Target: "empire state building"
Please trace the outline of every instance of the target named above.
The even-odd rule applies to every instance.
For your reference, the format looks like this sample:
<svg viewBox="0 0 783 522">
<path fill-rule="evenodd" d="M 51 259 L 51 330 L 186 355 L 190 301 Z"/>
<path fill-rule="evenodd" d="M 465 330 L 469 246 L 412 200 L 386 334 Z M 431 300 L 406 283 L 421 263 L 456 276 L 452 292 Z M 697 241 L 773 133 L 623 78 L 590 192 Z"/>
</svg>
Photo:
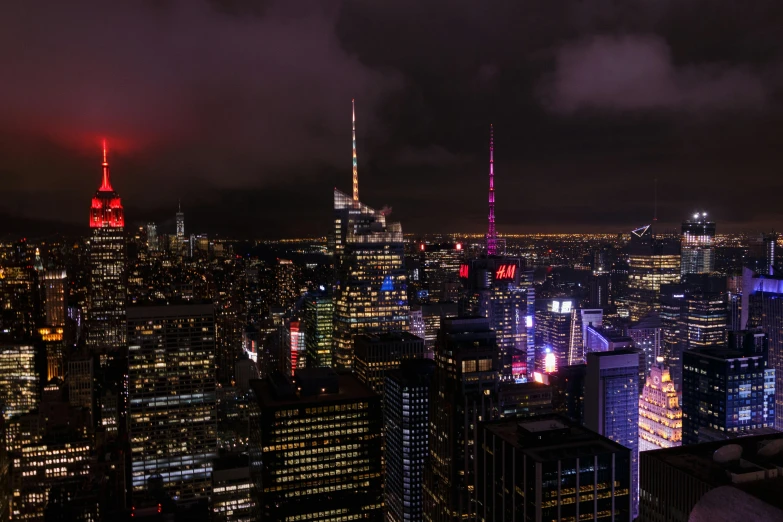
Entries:
<svg viewBox="0 0 783 522">
<path fill-rule="evenodd" d="M 91 237 L 89 250 L 90 268 L 90 282 L 87 321 L 87 344 L 92 352 L 105 353 L 120 349 L 125 345 L 126 333 L 126 269 L 124 227 L 124 213 L 120 197 L 113 189 L 111 183 L 105 143 L 104 141 L 101 185 L 92 199 L 90 218 Z"/>
</svg>

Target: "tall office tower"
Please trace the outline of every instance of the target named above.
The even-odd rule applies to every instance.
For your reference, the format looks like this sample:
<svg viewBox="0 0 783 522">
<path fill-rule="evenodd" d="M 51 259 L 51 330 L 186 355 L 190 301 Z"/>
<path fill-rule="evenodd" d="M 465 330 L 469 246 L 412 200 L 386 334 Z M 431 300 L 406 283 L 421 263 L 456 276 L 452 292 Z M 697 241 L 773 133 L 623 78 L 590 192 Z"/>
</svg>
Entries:
<svg viewBox="0 0 783 522">
<path fill-rule="evenodd" d="M 84 354 L 72 357 L 68 362 L 68 372 L 67 376 L 69 404 L 74 407 L 86 409 L 89 413 L 90 425 L 92 426 L 94 408 L 95 390 L 95 377 L 92 356 Z"/>
<path fill-rule="evenodd" d="M 127 292 L 124 223 L 124 213 L 120 197 L 112 188 L 104 143 L 102 166 L 103 170 L 102 183 L 92 200 L 90 222 L 92 233 L 89 250 L 90 262 L 89 289 L 87 319 L 87 344 L 91 351 L 103 353 L 116 351 L 124 348 L 126 343 L 126 296 Z"/>
<path fill-rule="evenodd" d="M 611 284 L 611 274 L 607 272 L 600 272 L 602 273 L 592 274 L 588 280 L 588 284 L 590 293 L 589 306 L 595 308 L 600 308 L 604 309 L 609 307 L 610 303 L 612 285 Z"/>
<path fill-rule="evenodd" d="M 458 300 L 460 291 L 459 270 L 465 256 L 462 243 L 420 244 L 420 252 L 423 258 L 423 267 L 429 302 L 433 303 L 448 302 L 454 302 Z"/>
<path fill-rule="evenodd" d="M 383 518 L 381 433 L 382 429 L 382 413 L 379 396 L 350 375 L 337 373 L 327 367 L 302 370 L 293 378 L 277 374 L 264 381 L 253 381 L 257 409 L 250 421 L 251 469 L 256 487 L 256 502 L 260 512 L 253 520 L 330 521 L 363 519 L 380 522 Z"/>
<path fill-rule="evenodd" d="M 469 302 L 466 307 L 469 312 L 488 318 L 491 329 L 496 332 L 498 348 L 500 352 L 500 367 L 501 377 L 505 380 L 521 379 L 529 374 L 528 361 L 534 360 L 530 348 L 533 333 L 532 310 L 534 289 L 528 272 L 523 271 L 524 261 L 519 258 L 493 257 L 474 259 L 460 267 L 460 275 L 466 288 Z"/>
<path fill-rule="evenodd" d="M 487 255 L 492 256 L 497 255 L 497 235 L 495 227 L 495 200 L 494 177 L 494 132 L 492 124 L 490 127 L 489 166 L 489 194 L 488 201 L 489 205 L 488 226 L 488 230 L 486 238 Z"/>
<path fill-rule="evenodd" d="M 728 327 L 727 297 L 725 279 L 719 277 L 684 275 L 685 283 L 678 285 L 663 285 L 661 292 L 661 306 L 660 315 L 664 328 L 663 332 L 664 346 L 663 354 L 676 387 L 680 389 L 682 382 L 682 352 L 699 347 L 725 344 Z"/>
<path fill-rule="evenodd" d="M 639 442 L 639 353 L 633 350 L 622 349 L 609 352 L 595 352 L 587 354 L 587 370 L 585 389 L 584 426 L 613 440 L 631 450 L 631 473 L 632 519 L 638 515 L 638 464 Z"/>
<path fill-rule="evenodd" d="M 700 443 L 700 429 L 707 428 L 732 433 L 773 426 L 775 406 L 765 393 L 765 377 L 775 370 L 767 367 L 767 355 L 763 353 L 747 353 L 723 347 L 702 347 L 683 352 L 683 365 L 682 409 L 683 413 L 683 445 Z"/>
<path fill-rule="evenodd" d="M 652 314 L 642 318 L 642 320 L 628 328 L 628 335 L 633 341 L 634 346 L 643 351 L 645 359 L 646 367 L 645 375 L 649 374 L 652 366 L 661 354 L 663 323 L 659 314 Z"/>
<path fill-rule="evenodd" d="M 668 368 L 664 365 L 660 357 L 657 362 L 652 366 L 639 400 L 639 452 L 679 446 L 682 444 L 682 419 L 683 415 L 680 405 L 680 394 L 675 388 Z"/>
<path fill-rule="evenodd" d="M 386 509 L 386 520 L 393 522 L 405 522 L 423 519 L 423 484 L 425 464 L 429 454 L 429 417 L 430 391 L 434 368 L 434 362 L 428 359 L 404 360 L 399 369 L 389 372 L 386 376 L 383 404 L 386 449 L 385 454 L 386 468 L 384 493 Z"/>
<path fill-rule="evenodd" d="M 640 320 L 651 311 L 658 309 L 661 284 L 678 283 L 681 277 L 680 262 L 680 243 L 670 238 L 653 237 L 652 226 L 648 225 L 631 231 L 631 239 L 628 247 L 629 261 L 628 288 L 629 292 L 628 303 L 631 320 L 635 322 Z"/>
<path fill-rule="evenodd" d="M 296 267 L 291 260 L 285 259 L 278 259 L 278 263 L 275 268 L 275 284 L 276 300 L 277 306 L 287 309 L 293 306 L 299 296 L 298 289 L 296 283 Z"/>
<path fill-rule="evenodd" d="M 780 275 L 772 276 L 755 275 L 750 269 L 744 268 L 743 273 L 741 304 L 741 329 L 761 328 L 768 337 L 768 368 L 773 369 L 775 373 L 775 407 L 776 415 L 774 427 L 779 430 L 783 430 L 783 279 Z"/>
<path fill-rule="evenodd" d="M 45 324 L 50 327 L 64 327 L 66 320 L 66 312 L 67 280 L 66 271 L 61 268 L 56 270 L 46 270 L 43 275 L 45 315 Z"/>
<path fill-rule="evenodd" d="M 478 429 L 477 456 L 479 471 L 477 489 L 478 520 L 490 522 L 522 521 L 541 522 L 553 520 L 599 520 L 632 522 L 631 453 L 629 449 L 605 437 L 590 431 L 560 415 L 545 415 L 523 420 L 504 420 L 480 424 Z"/>
<path fill-rule="evenodd" d="M 355 337 L 355 343 L 353 369 L 358 379 L 364 384 L 383 397 L 384 393 L 385 378 L 388 373 L 399 368 L 402 361 L 409 359 L 422 359 L 426 357 L 424 340 L 408 332 L 395 332 L 373 335 L 362 334 Z"/>
<path fill-rule="evenodd" d="M 538 372 L 552 373 L 565 366 L 583 363 L 582 349 L 583 343 L 582 333 L 579 329 L 573 300 L 565 300 L 556 299 L 538 302 L 537 308 L 535 317 L 536 347 L 537 354 L 536 365 Z"/>
<path fill-rule="evenodd" d="M 285 368 L 285 374 L 293 376 L 299 370 L 306 367 L 306 344 L 305 333 L 302 328 L 301 322 L 297 320 L 286 320 L 286 324 L 284 328 Z"/>
<path fill-rule="evenodd" d="M 762 238 L 764 249 L 764 269 L 763 271 L 764 275 L 774 276 L 775 272 L 777 241 L 779 237 L 779 234 L 772 232 L 768 234 L 763 234 Z"/>
<path fill-rule="evenodd" d="M 333 316 L 334 309 L 331 296 L 323 292 L 308 292 L 305 298 L 304 307 L 304 324 L 307 367 L 332 367 Z"/>
<path fill-rule="evenodd" d="M 178 200 L 178 210 L 176 214 L 176 237 L 180 245 L 185 241 L 185 237 L 184 214 L 181 209 L 181 204 Z"/>
<path fill-rule="evenodd" d="M 430 459 L 425 471 L 424 500 L 424 520 L 430 522 L 456 521 L 475 516 L 476 450 L 475 429 L 481 420 L 490 420 L 497 409 L 496 392 L 499 379 L 499 355 L 495 335 L 485 318 L 456 318 L 445 320 L 438 338 L 435 356 L 436 365 L 430 402 Z"/>
<path fill-rule="evenodd" d="M 156 252 L 160 250 L 160 247 L 157 229 L 157 225 L 154 223 L 147 223 L 147 248 L 149 252 Z"/>
<path fill-rule="evenodd" d="M 0 348 L 0 405 L 4 418 L 8 419 L 18 414 L 24 414 L 37 407 L 39 400 L 39 380 L 35 365 L 35 348 L 31 345 L 1 343 Z"/>
<path fill-rule="evenodd" d="M 128 314 L 129 349 L 128 356 L 128 433 L 131 449 L 131 484 L 133 495 L 142 495 L 147 489 L 150 478 L 159 476 L 166 492 L 183 500 L 210 494 L 212 462 L 217 453 L 217 424 L 215 368 L 215 315 L 213 304 L 172 304 L 164 306 L 145 306 L 130 308 Z"/>
<path fill-rule="evenodd" d="M 248 455 L 241 455 L 228 455 L 215 460 L 213 466 L 211 504 L 212 518 L 213 522 L 254 522 L 253 514 L 256 508 L 252 493 L 253 483 L 251 475 Z"/>
<path fill-rule="evenodd" d="M 729 441 L 724 440 L 642 453 L 640 471 L 640 521 L 708 521 L 719 522 L 783 520 L 783 504 L 781 500 L 779 475 L 768 472 L 777 467 L 781 457 L 780 448 L 783 443 L 783 433 L 771 433 L 763 435 L 742 437 Z"/>
<path fill-rule="evenodd" d="M 337 275 L 334 297 L 334 341 L 333 364 L 336 368 L 349 369 L 353 362 L 353 337 L 359 334 L 409 330 L 409 312 L 406 275 L 403 265 L 404 251 L 402 229 L 399 223 L 387 223 L 384 211 L 378 212 L 352 199 L 335 189 L 334 196 L 336 241 L 335 260 Z"/>
<path fill-rule="evenodd" d="M 44 307 L 45 315 L 44 322 L 45 326 L 38 330 L 45 345 L 47 362 L 47 380 L 64 376 L 64 351 L 66 343 L 65 329 L 66 325 L 67 301 L 67 279 L 65 269 L 50 269 L 43 272 L 42 281 L 44 289 Z"/>
<path fill-rule="evenodd" d="M 687 220 L 682 223 L 681 252 L 681 274 L 708 274 L 714 272 L 715 255 L 714 257 L 716 228 L 715 223 L 707 220 L 707 212 L 694 213 L 693 220 Z"/>
</svg>

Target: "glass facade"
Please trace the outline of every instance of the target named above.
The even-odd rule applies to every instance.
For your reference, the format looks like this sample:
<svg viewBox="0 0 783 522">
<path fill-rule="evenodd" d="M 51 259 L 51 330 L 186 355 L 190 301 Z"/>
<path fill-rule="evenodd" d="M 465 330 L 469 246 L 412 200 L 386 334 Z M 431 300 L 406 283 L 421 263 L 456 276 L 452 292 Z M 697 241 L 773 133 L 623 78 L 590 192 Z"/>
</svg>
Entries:
<svg viewBox="0 0 783 522">
<path fill-rule="evenodd" d="M 629 247 L 628 302 L 630 317 L 633 322 L 639 321 L 650 312 L 658 309 L 659 304 L 660 288 L 662 284 L 679 282 L 681 277 L 680 260 L 680 244 L 669 238 L 654 237 L 650 225 L 632 231 Z"/>
<path fill-rule="evenodd" d="M 32 345 L 18 344 L 0 345 L 0 401 L 2 405 L 2 413 L 6 420 L 15 415 L 26 413 L 38 407 L 39 397 L 39 380 L 35 365 L 35 349 Z"/>
<path fill-rule="evenodd" d="M 333 305 L 331 297 L 323 293 L 308 293 L 305 299 L 304 310 L 304 320 L 306 355 L 309 367 L 332 367 L 333 321 Z"/>
<path fill-rule="evenodd" d="M 706 213 L 696 213 L 693 220 L 689 220 L 682 223 L 681 253 L 681 275 L 713 273 L 715 260 L 714 251 L 714 246 L 716 231 L 716 224 L 706 220 Z"/>
<path fill-rule="evenodd" d="M 722 432 L 736 433 L 774 425 L 775 414 L 769 387 L 774 370 L 767 367 L 766 354 L 746 355 L 741 352 L 725 348 L 696 348 L 683 354 L 683 387 L 682 394 L 683 426 L 683 445 L 700 443 L 699 433 L 701 428 L 709 428 Z"/>
<path fill-rule="evenodd" d="M 251 468 L 260 512 L 253 520 L 332 521 L 367 520 L 380 522 L 383 518 L 381 441 L 382 417 L 379 397 L 350 375 L 338 376 L 327 369 L 316 369 L 325 373 L 313 377 L 313 369 L 300 372 L 294 380 L 287 378 L 265 382 L 254 381 L 258 409 L 251 419 Z"/>
<path fill-rule="evenodd" d="M 433 362 L 429 360 L 405 362 L 401 369 L 389 373 L 386 379 L 384 401 L 384 418 L 386 475 L 384 492 L 386 508 L 386 520 L 392 522 L 418 521 L 423 519 L 423 486 L 425 462 L 428 456 L 429 412 L 430 388 L 434 366 Z"/>
<path fill-rule="evenodd" d="M 585 426 L 622 445 L 630 450 L 633 515 L 638 514 L 638 487 L 639 417 L 639 353 L 631 350 L 621 349 L 608 352 L 595 352 L 587 355 L 587 374 L 585 386 Z"/>
<path fill-rule="evenodd" d="M 393 331 L 409 331 L 410 325 L 407 285 L 407 276 L 403 266 L 404 250 L 402 231 L 399 223 L 386 223 L 385 215 L 366 206 L 335 190 L 335 264 L 337 272 L 334 303 L 334 326 L 333 365 L 338 368 L 349 369 L 353 363 L 353 339 L 357 334 Z"/>
<path fill-rule="evenodd" d="M 213 304 L 150 306 L 130 308 L 128 318 L 129 339 L 128 428 L 131 451 L 131 486 L 134 493 L 146 490 L 148 479 L 157 475 L 161 477 L 166 491 L 182 499 L 209 494 L 211 483 L 212 460 L 217 455 L 217 423 L 215 367 L 215 317 Z"/>
</svg>

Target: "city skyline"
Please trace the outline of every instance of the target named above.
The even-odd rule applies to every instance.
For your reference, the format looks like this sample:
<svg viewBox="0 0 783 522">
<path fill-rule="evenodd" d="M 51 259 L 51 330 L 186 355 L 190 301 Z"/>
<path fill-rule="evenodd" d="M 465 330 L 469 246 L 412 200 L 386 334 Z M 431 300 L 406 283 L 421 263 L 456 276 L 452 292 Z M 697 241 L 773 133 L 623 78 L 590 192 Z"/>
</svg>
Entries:
<svg viewBox="0 0 783 522">
<path fill-rule="evenodd" d="M 771 40 L 764 8 L 737 17 L 730 6 L 710 6 L 710 20 L 694 39 L 689 28 L 701 22 L 700 5 L 639 4 L 636 10 L 593 5 L 563 6 L 538 1 L 523 10 L 511 2 L 486 10 L 466 4 L 445 15 L 433 6 L 392 3 L 287 6 L 275 1 L 259 9 L 240 1 L 175 5 L 161 2 L 117 9 L 89 1 L 81 7 L 53 6 L 34 18 L 25 6 L 9 7 L 2 33 L 27 42 L 25 59 L 6 59 L 12 66 L 0 93 L 6 117 L 0 123 L 3 190 L 0 213 L 18 229 L 26 218 L 69 225 L 81 222 L 80 200 L 90 188 L 95 145 L 106 136 L 118 169 L 115 183 L 127 202 L 129 225 L 172 220 L 177 199 L 181 199 L 195 230 L 213 233 L 234 229 L 238 235 L 299 235 L 329 209 L 328 190 L 335 187 L 350 194 L 347 103 L 356 98 L 358 155 L 363 199 L 377 208 L 390 203 L 407 231 L 420 232 L 476 231 L 486 212 L 486 200 L 475 195 L 486 190 L 486 127 L 495 124 L 498 175 L 497 226 L 499 234 L 532 231 L 622 231 L 651 221 L 653 212 L 652 186 L 657 177 L 660 224 L 673 228 L 695 210 L 707 208 L 723 231 L 781 228 L 774 210 L 774 175 L 781 160 L 779 73 L 781 47 Z M 439 16 L 441 31 L 428 31 L 425 24 L 411 23 L 405 40 L 394 29 L 402 16 L 424 20 Z M 490 31 L 512 19 L 519 31 Z M 75 52 L 65 56 L 54 42 L 67 41 Z M 624 70 L 636 70 L 644 85 L 637 85 Z M 780 12 L 781 5 L 765 2 L 767 12 Z M 439 38 L 446 35 L 456 44 L 445 47 Z M 282 232 L 274 225 L 277 219 L 290 225 Z M 150 44 L 156 48 L 155 59 L 147 59 Z M 58 74 L 64 66 L 81 74 Z M 277 54 L 272 39 L 288 51 Z M 532 23 L 550 17 L 562 22 Z M 724 41 L 742 41 L 729 50 Z M 756 205 L 733 204 L 751 198 Z M 456 43 L 461 35 L 470 45 Z"/>
</svg>

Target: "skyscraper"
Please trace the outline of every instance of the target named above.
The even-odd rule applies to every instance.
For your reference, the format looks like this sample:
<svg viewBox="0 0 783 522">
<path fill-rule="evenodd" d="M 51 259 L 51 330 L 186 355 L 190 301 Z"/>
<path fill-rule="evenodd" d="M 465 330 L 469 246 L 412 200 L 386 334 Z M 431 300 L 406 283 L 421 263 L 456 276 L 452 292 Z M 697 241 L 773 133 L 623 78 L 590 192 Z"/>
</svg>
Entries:
<svg viewBox="0 0 783 522">
<path fill-rule="evenodd" d="M 633 508 L 632 515 L 636 517 L 638 510 L 638 487 L 639 417 L 639 353 L 633 350 L 621 349 L 616 351 L 588 353 L 587 358 L 587 374 L 585 384 L 585 394 L 584 423 L 586 427 L 622 445 L 631 450 L 631 491 Z"/>
<path fill-rule="evenodd" d="M 254 406 L 256 412 L 250 422 L 251 469 L 256 487 L 257 504 L 262 512 L 254 520 L 328 521 L 361 519 L 380 522 L 383 518 L 381 437 L 382 425 L 380 397 L 350 375 L 339 375 L 327 368 L 303 369 L 293 378 L 277 374 L 264 381 L 251 381 L 257 402 Z"/>
<path fill-rule="evenodd" d="M 88 300 L 87 323 L 88 332 L 87 344 L 91 351 L 103 353 L 119 350 L 125 346 L 126 332 L 126 296 L 127 290 L 124 227 L 124 213 L 120 197 L 111 186 L 106 147 L 104 143 L 102 168 L 103 172 L 101 185 L 92 200 L 90 222 L 92 233 L 90 241 L 90 290 Z"/>
<path fill-rule="evenodd" d="M 293 306 L 299 296 L 299 292 L 296 283 L 296 266 L 291 260 L 285 259 L 279 259 L 275 269 L 275 283 L 276 301 L 278 306 L 285 309 Z"/>
<path fill-rule="evenodd" d="M 0 346 L 0 407 L 2 407 L 2 414 L 7 420 L 15 415 L 27 413 L 38 406 L 39 398 L 39 380 L 35 365 L 35 348 L 29 344 L 3 343 Z"/>
<path fill-rule="evenodd" d="M 536 355 L 537 371 L 551 373 L 562 367 L 583 362 L 583 339 L 577 318 L 577 312 L 572 299 L 552 299 L 554 300 L 539 301 L 535 317 Z"/>
<path fill-rule="evenodd" d="M 683 413 L 683 445 L 700 443 L 700 429 L 707 428 L 732 433 L 773 426 L 775 403 L 765 391 L 765 378 L 775 371 L 767 367 L 767 353 L 746 353 L 726 347 L 703 347 L 685 351 L 683 357 L 682 409 Z"/>
<path fill-rule="evenodd" d="M 423 359 L 426 355 L 424 340 L 408 332 L 394 332 L 374 335 L 363 334 L 355 337 L 355 345 L 353 369 L 358 379 L 367 386 L 383 397 L 386 375 L 390 372 L 399 368 L 403 360 L 411 359 Z"/>
<path fill-rule="evenodd" d="M 657 310 L 659 306 L 660 288 L 662 284 L 680 282 L 680 244 L 669 237 L 654 237 L 651 224 L 632 231 L 628 248 L 629 254 L 629 265 L 628 286 L 629 292 L 628 303 L 631 320 L 636 322 L 653 310 Z"/>
<path fill-rule="evenodd" d="M 680 394 L 676 391 L 668 368 L 663 365 L 662 358 L 652 366 L 639 401 L 639 452 L 679 446 L 682 444 L 682 412 L 679 401 Z"/>
<path fill-rule="evenodd" d="M 468 302 L 465 307 L 470 312 L 487 318 L 491 329 L 496 332 L 497 343 L 500 353 L 501 375 L 503 379 L 508 380 L 525 378 L 533 370 L 529 365 L 533 358 L 533 325 L 534 291 L 530 272 L 524 271 L 524 259 L 509 257 L 490 257 L 470 260 L 467 264 L 462 265 L 460 273 L 467 290 Z"/>
<path fill-rule="evenodd" d="M 434 368 L 434 362 L 428 359 L 415 359 L 403 361 L 399 369 L 386 374 L 384 401 L 385 456 L 386 468 L 384 493 L 386 506 L 387 520 L 391 522 L 402 522 L 423 520 L 423 484 L 425 463 L 429 453 L 429 417 L 430 391 Z"/>
<path fill-rule="evenodd" d="M 523 420 L 505 420 L 483 423 L 478 428 L 477 452 L 478 468 L 477 498 L 478 520 L 487 522 L 526 521 L 534 522 L 576 520 L 603 520 L 619 522 L 632 521 L 631 451 L 617 442 L 583 428 L 559 415 L 543 415 Z"/>
<path fill-rule="evenodd" d="M 181 246 L 185 239 L 185 235 L 184 214 L 181 209 L 181 204 L 182 203 L 178 202 L 178 210 L 176 214 L 176 237 L 181 248 Z"/>
<path fill-rule="evenodd" d="M 435 357 L 436 365 L 430 397 L 430 459 L 425 471 L 424 500 L 424 520 L 430 522 L 458 521 L 475 516 L 476 453 L 478 449 L 475 430 L 481 420 L 490 420 L 497 409 L 496 393 L 499 376 L 498 352 L 495 334 L 485 318 L 445 318 L 437 343 Z"/>
<path fill-rule="evenodd" d="M 160 250 L 159 240 L 158 236 L 157 227 L 155 223 L 147 223 L 147 247 L 149 252 L 156 252 Z"/>
<path fill-rule="evenodd" d="M 217 423 L 215 367 L 215 314 L 213 304 L 174 304 L 163 306 L 141 306 L 128 309 L 129 350 L 128 355 L 128 431 L 131 453 L 131 485 L 134 496 L 146 490 L 150 479 L 159 476 L 167 493 L 183 499 L 209 495 L 211 485 L 212 461 L 217 455 Z"/>
<path fill-rule="evenodd" d="M 775 376 L 775 407 L 776 415 L 774 427 L 779 430 L 783 430 L 783 276 L 771 276 L 757 275 L 745 267 L 743 274 L 741 305 L 741 328 L 761 328 L 768 337 L 768 368 L 774 370 Z"/>
<path fill-rule="evenodd" d="M 324 292 L 308 292 L 305 298 L 304 311 L 304 324 L 307 367 L 332 367 L 333 318 L 333 307 L 332 298 Z"/>
<path fill-rule="evenodd" d="M 682 223 L 681 254 L 681 274 L 708 274 L 714 272 L 714 245 L 716 230 L 715 222 L 708 221 L 706 212 L 694 213 L 693 220 L 687 220 Z"/>
</svg>

